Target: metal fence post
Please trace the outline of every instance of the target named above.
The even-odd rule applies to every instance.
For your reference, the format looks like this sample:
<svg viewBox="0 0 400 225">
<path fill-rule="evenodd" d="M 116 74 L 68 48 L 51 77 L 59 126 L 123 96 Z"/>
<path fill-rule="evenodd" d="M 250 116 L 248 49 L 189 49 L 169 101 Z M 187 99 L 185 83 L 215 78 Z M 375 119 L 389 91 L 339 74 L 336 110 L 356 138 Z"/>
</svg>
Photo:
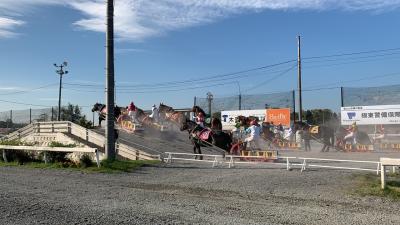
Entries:
<svg viewBox="0 0 400 225">
<path fill-rule="evenodd" d="M 29 112 L 29 119 L 30 123 L 29 121 L 30 125 L 32 122 L 32 110 L 30 107 Z"/>
</svg>

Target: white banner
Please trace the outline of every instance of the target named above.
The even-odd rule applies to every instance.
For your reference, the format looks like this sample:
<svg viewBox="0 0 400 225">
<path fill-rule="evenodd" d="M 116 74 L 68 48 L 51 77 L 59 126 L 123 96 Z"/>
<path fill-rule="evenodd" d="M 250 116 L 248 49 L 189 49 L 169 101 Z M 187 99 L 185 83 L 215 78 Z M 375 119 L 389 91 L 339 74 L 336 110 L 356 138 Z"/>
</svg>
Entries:
<svg viewBox="0 0 400 225">
<path fill-rule="evenodd" d="M 354 121 L 359 125 L 394 124 L 400 124 L 400 105 L 378 105 L 376 106 L 359 106 L 341 107 L 341 121 L 342 125 L 351 125 Z"/>
<path fill-rule="evenodd" d="M 225 111 L 221 111 L 221 119 L 222 125 L 224 130 L 230 130 L 234 128 L 236 123 L 235 122 L 235 118 L 239 116 L 243 116 L 247 117 L 251 116 L 258 117 L 260 122 L 260 123 L 264 121 L 266 114 L 266 110 L 264 109 L 260 109 L 262 110 L 245 110 Z"/>
</svg>

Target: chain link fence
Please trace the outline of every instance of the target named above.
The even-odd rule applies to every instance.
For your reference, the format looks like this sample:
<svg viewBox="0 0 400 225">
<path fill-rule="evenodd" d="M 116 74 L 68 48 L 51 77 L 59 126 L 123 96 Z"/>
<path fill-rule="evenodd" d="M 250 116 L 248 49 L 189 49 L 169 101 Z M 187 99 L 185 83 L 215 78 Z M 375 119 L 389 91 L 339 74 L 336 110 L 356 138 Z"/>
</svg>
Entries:
<svg viewBox="0 0 400 225">
<path fill-rule="evenodd" d="M 39 121 L 43 122 L 44 121 L 51 121 L 55 119 L 56 117 L 56 112 L 57 111 L 52 108 L 45 108 L 41 109 L 34 109 L 16 110 L 12 110 L 0 112 L 0 128 L 16 128 L 21 127 L 28 124 L 32 122 Z"/>
<path fill-rule="evenodd" d="M 220 97 L 216 96 L 212 99 L 211 104 L 211 110 L 213 113 L 216 112 L 232 110 L 250 110 L 254 109 L 277 108 L 291 108 L 293 111 L 294 105 L 294 91 L 285 92 L 264 94 L 244 95 L 240 95 L 224 97 Z M 209 102 L 208 98 L 195 97 L 195 102 L 194 104 L 200 107 L 207 113 L 209 112 Z"/>
<path fill-rule="evenodd" d="M 391 86 L 371 87 L 343 87 L 343 106 L 361 106 L 382 105 L 393 105 L 400 104 L 400 85 L 389 85 Z"/>
</svg>

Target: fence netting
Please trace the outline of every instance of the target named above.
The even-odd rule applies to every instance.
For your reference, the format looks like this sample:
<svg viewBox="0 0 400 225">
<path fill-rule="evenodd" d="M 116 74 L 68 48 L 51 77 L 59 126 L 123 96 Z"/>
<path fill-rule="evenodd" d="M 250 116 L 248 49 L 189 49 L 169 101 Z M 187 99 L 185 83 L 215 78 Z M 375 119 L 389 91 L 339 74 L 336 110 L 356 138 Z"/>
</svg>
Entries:
<svg viewBox="0 0 400 225">
<path fill-rule="evenodd" d="M 260 109 L 271 108 L 293 108 L 294 101 L 293 96 L 293 91 L 288 91 L 290 92 L 285 92 L 265 94 L 241 95 L 241 99 L 238 95 L 234 96 L 222 97 L 214 96 L 214 97 L 211 103 L 211 111 L 216 112 L 232 110 L 239 110 L 239 104 L 241 104 L 241 109 L 244 110 Z M 207 112 L 209 111 L 209 104 L 207 98 L 202 98 L 196 97 L 196 101 L 195 104 L 200 107 Z"/>
<path fill-rule="evenodd" d="M 16 110 L 12 110 L 0 112 L 0 126 L 4 126 L 4 124 L 8 125 L 9 124 L 20 124 L 25 125 L 23 124 L 28 124 L 31 122 L 39 121 L 41 122 L 54 120 L 56 112 L 50 108 L 45 108 L 41 109 L 34 109 Z"/>
<path fill-rule="evenodd" d="M 343 87 L 343 102 L 344 106 L 360 106 L 383 105 L 395 105 L 400 104 L 400 85 L 389 85 L 391 86 L 369 87 Z"/>
</svg>

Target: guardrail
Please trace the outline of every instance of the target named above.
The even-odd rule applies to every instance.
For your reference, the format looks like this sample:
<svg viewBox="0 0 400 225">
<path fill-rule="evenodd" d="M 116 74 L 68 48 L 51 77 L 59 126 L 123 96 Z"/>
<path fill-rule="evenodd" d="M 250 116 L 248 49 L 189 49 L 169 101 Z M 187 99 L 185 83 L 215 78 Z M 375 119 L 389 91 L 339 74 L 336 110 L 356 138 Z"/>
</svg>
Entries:
<svg viewBox="0 0 400 225">
<path fill-rule="evenodd" d="M 46 164 L 48 161 L 46 152 L 69 152 L 90 153 L 94 153 L 96 157 L 96 162 L 98 167 L 100 167 L 99 154 L 98 150 L 96 148 L 92 148 L 66 147 L 54 147 L 34 146 L 16 146 L 4 145 L 0 145 L 0 150 L 3 150 L 3 158 L 5 162 L 7 162 L 7 158 L 5 152 L 7 150 L 14 150 L 31 151 L 35 151 L 44 152 L 44 160 Z"/>
<path fill-rule="evenodd" d="M 236 159 L 262 159 L 260 160 L 266 159 L 265 157 L 261 156 L 248 156 L 228 155 L 224 155 L 226 156 L 221 155 L 201 154 L 185 153 L 169 152 L 165 152 L 167 155 L 166 159 L 166 163 L 172 163 L 173 160 L 192 161 L 199 162 L 212 163 L 212 167 L 214 167 L 220 164 L 228 164 L 228 168 L 232 168 L 236 164 L 256 164 L 259 162 L 241 161 L 238 162 L 234 160 Z M 300 165 L 298 164 L 294 164 L 289 160 L 292 159 L 296 159 L 296 157 L 276 157 L 272 158 L 267 158 L 274 160 L 283 159 L 287 162 L 283 163 L 275 162 L 272 164 L 279 165 L 285 165 L 287 170 L 290 170 L 292 165 Z M 202 160 L 190 158 L 174 157 L 174 155 L 177 156 L 198 156 L 206 158 L 210 158 L 212 159 L 208 159 Z"/>
<path fill-rule="evenodd" d="M 168 152 L 166 152 L 164 153 L 168 155 L 165 162 L 168 163 L 172 163 L 172 160 L 179 160 L 188 161 L 207 162 L 213 162 L 212 167 L 214 167 L 221 163 L 220 162 L 218 159 L 221 158 L 222 160 L 223 156 L 222 155 L 218 155 L 202 154 L 184 153 Z M 183 158 L 173 157 L 173 155 L 180 155 L 193 156 L 197 156 L 209 158 L 213 158 L 213 160 L 202 160 L 187 158 Z"/>
<path fill-rule="evenodd" d="M 105 146 L 106 139 L 104 136 L 93 131 L 68 121 L 54 121 L 50 122 L 36 122 L 26 126 L 25 127 L 6 136 L 6 140 L 13 140 L 21 138 L 29 135 L 35 133 L 68 133 L 80 138 L 86 141 L 101 147 L 104 148 Z M 146 160 L 160 160 L 160 155 L 152 155 L 142 151 L 130 146 L 116 142 L 116 152 L 121 156 L 133 160 L 143 159 Z"/>
<path fill-rule="evenodd" d="M 263 156 L 250 156 L 228 155 L 221 155 L 197 154 L 188 153 L 166 152 L 165 154 L 167 154 L 166 163 L 172 163 L 173 160 L 191 161 L 198 162 L 213 163 L 212 166 L 214 167 L 221 164 L 228 164 L 228 168 L 231 168 L 235 166 L 235 164 L 253 164 L 266 163 L 259 161 L 236 161 L 235 159 L 256 159 L 264 160 L 262 159 L 277 160 L 281 159 L 285 162 L 277 162 L 275 161 L 271 162 L 271 165 L 284 165 L 287 170 L 291 170 L 293 166 L 301 166 L 301 172 L 305 171 L 309 167 L 336 169 L 354 170 L 363 171 L 372 171 L 377 173 L 377 176 L 381 170 L 381 162 L 375 161 L 346 160 L 338 159 L 315 158 L 295 157 L 283 157 L 279 156 L 272 158 L 266 158 Z M 326 165 L 322 165 L 309 162 L 311 161 L 338 162 L 359 163 L 376 164 L 376 169 L 355 167 L 344 166 Z M 210 159 L 202 160 L 190 158 L 174 157 L 175 156 L 202 156 L 206 158 L 212 158 Z M 299 159 L 303 163 L 295 163 L 299 161 Z M 394 166 L 392 170 L 395 170 Z"/>
<path fill-rule="evenodd" d="M 301 171 L 305 171 L 307 167 L 329 168 L 334 169 L 341 169 L 352 170 L 369 171 L 373 171 L 379 174 L 380 168 L 380 162 L 376 161 L 369 161 L 349 160 L 336 159 L 316 158 L 310 158 L 298 157 L 299 160 L 303 160 Z M 333 166 L 325 165 L 313 164 L 307 163 L 307 160 L 316 161 L 321 161 L 340 162 L 360 163 L 375 164 L 376 164 L 376 169 L 363 168 L 351 167 Z"/>
</svg>

